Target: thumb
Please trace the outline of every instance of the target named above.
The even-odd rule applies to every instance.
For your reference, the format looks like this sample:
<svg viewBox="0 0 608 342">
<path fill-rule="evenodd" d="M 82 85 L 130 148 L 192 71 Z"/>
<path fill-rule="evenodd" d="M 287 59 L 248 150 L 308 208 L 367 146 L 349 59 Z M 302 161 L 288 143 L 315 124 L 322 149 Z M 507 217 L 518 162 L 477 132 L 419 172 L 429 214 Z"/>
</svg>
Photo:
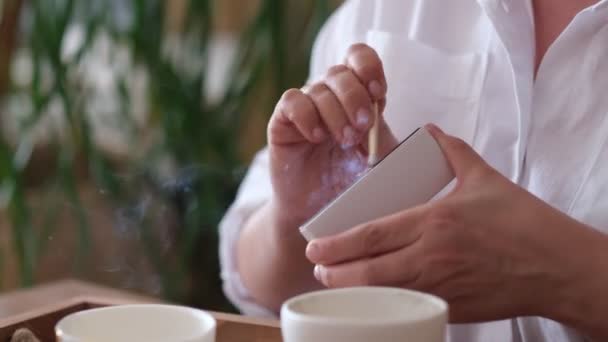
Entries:
<svg viewBox="0 0 608 342">
<path fill-rule="evenodd" d="M 472 147 L 462 140 L 458 138 L 445 134 L 440 128 L 433 124 L 429 124 L 425 127 L 438 143 L 440 147 L 457 178 L 460 179 L 466 176 L 473 170 L 486 165 L 482 158 L 474 151 Z"/>
</svg>

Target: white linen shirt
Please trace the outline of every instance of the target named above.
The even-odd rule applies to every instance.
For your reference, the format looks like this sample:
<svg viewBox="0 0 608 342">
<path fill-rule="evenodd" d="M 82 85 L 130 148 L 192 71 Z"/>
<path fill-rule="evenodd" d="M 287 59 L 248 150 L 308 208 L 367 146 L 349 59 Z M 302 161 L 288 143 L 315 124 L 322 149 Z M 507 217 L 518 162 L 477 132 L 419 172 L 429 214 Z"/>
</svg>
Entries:
<svg viewBox="0 0 608 342">
<path fill-rule="evenodd" d="M 314 48 L 310 80 L 319 79 L 331 65 L 342 63 L 349 45 L 363 41 L 377 50 L 383 61 L 389 87 L 385 117 L 398 138 L 404 138 L 416 128 L 433 121 L 447 132 L 460 137 L 472 145 L 487 162 L 507 177 L 561 211 L 608 234 L 608 0 L 603 0 L 579 13 L 546 53 L 535 80 L 534 76 L 535 50 L 534 18 L 531 0 L 352 0 L 345 3 L 330 19 L 320 34 Z M 236 261 L 235 244 L 243 224 L 271 195 L 267 153 L 265 149 L 257 155 L 235 201 L 222 222 L 220 249 L 224 287 L 227 296 L 246 314 L 269 315 L 273 313 L 254 303 L 240 280 Z M 527 317 L 480 324 L 451 325 L 448 334 L 451 342 L 491 341 L 586 341 L 583 336 L 563 325 L 543 318 Z M 552 227 L 546 226 L 548 235 Z"/>
</svg>

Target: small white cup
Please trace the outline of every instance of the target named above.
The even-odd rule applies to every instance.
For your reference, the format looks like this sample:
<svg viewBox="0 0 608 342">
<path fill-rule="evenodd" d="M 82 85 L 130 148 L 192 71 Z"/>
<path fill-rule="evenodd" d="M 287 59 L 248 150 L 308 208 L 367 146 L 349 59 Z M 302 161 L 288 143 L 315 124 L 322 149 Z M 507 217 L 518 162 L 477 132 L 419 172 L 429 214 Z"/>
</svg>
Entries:
<svg viewBox="0 0 608 342">
<path fill-rule="evenodd" d="M 55 328 L 56 335 L 58 342 L 92 342 L 101 341 L 124 342 L 142 341 L 153 342 L 215 342 L 216 321 L 210 314 L 196 309 L 178 306 L 149 304 L 142 305 L 126 305 L 87 310 L 69 315 L 59 321 Z"/>
<path fill-rule="evenodd" d="M 284 342 L 367 342 L 371 341 L 394 342 L 414 341 L 419 342 L 444 342 L 448 315 L 448 304 L 438 297 L 418 292 L 396 288 L 376 287 L 356 287 L 333 290 L 324 290 L 300 295 L 285 302 L 281 309 L 281 325 Z"/>
</svg>

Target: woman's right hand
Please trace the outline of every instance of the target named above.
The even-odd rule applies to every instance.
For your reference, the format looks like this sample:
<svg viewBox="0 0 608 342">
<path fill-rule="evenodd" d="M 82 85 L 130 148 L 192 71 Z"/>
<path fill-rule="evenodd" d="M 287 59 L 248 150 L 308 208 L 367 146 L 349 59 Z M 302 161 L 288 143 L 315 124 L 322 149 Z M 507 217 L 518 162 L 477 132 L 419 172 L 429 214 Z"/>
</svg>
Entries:
<svg viewBox="0 0 608 342">
<path fill-rule="evenodd" d="M 382 116 L 386 100 L 387 85 L 381 60 L 373 49 L 363 43 L 350 46 L 344 65 L 337 65 L 329 69 L 323 80 L 301 89 L 292 89 L 285 92 L 276 107 L 268 126 L 268 136 L 270 156 L 271 177 L 274 193 L 270 206 L 278 226 L 289 230 L 284 233 L 290 234 L 294 232 L 293 228 L 302 224 L 357 179 L 359 175 L 367 169 L 367 135 L 373 124 L 373 102 L 379 103 L 379 155 L 384 156 L 398 143 Z"/>
</svg>

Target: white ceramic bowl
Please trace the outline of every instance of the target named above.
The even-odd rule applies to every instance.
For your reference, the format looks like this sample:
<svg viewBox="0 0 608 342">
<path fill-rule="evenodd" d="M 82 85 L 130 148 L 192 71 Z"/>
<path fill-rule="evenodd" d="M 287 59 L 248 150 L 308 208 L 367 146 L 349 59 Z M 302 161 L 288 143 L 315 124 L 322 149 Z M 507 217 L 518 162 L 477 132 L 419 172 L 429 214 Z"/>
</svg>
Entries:
<svg viewBox="0 0 608 342">
<path fill-rule="evenodd" d="M 87 310 L 72 314 L 59 321 L 55 328 L 56 335 L 59 342 L 94 342 L 101 341 L 124 342 L 144 341 L 149 342 L 215 342 L 216 320 L 209 314 L 196 309 L 178 306 L 149 304 L 142 305 L 126 305 Z"/>
<path fill-rule="evenodd" d="M 293 298 L 284 303 L 281 310 L 281 325 L 284 342 L 367 342 L 371 341 L 394 342 L 414 341 L 419 342 L 444 342 L 448 315 L 448 304 L 440 298 L 431 295 L 402 289 L 381 287 L 356 287 L 333 290 L 325 290 L 304 294 Z"/>
</svg>

